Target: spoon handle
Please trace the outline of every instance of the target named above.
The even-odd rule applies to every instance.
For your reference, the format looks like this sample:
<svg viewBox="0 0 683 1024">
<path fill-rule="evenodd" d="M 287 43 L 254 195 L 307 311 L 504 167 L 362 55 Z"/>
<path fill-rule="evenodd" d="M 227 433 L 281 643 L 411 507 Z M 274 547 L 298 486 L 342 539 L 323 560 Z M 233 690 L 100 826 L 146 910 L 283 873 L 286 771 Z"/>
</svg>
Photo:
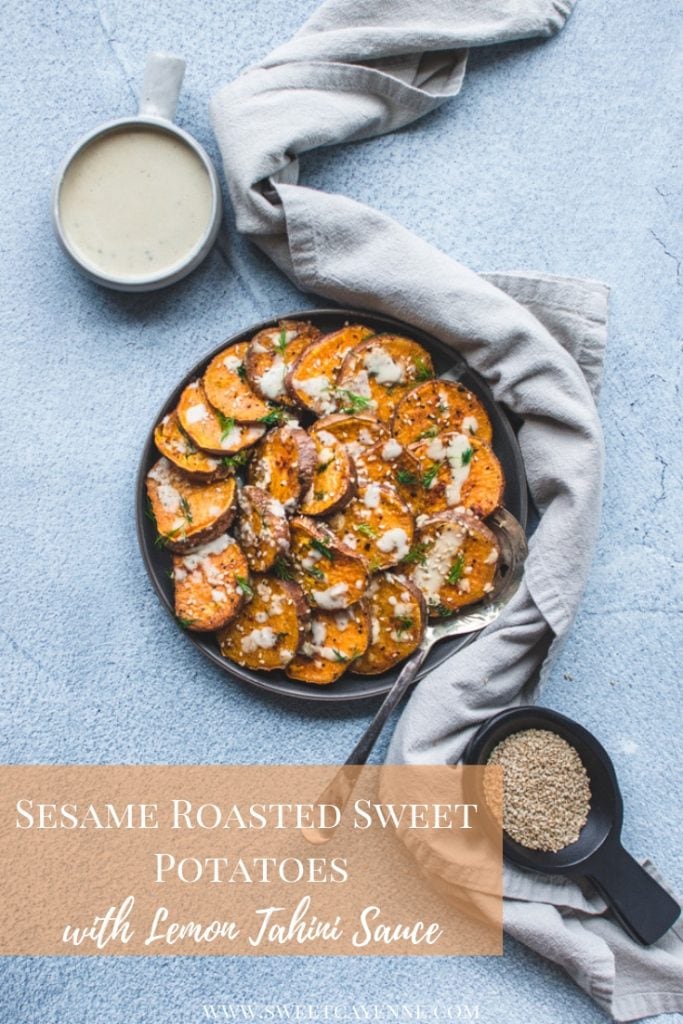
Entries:
<svg viewBox="0 0 683 1024">
<path fill-rule="evenodd" d="M 317 805 L 332 805 L 342 812 L 353 792 L 357 779 L 371 752 L 389 716 L 398 704 L 415 677 L 429 649 L 429 645 L 424 645 L 417 649 L 406 663 L 365 732 L 345 762 L 318 798 Z M 302 829 L 302 833 L 309 842 L 316 845 L 330 841 L 336 829 L 336 825 L 321 829 L 314 827 Z"/>
</svg>

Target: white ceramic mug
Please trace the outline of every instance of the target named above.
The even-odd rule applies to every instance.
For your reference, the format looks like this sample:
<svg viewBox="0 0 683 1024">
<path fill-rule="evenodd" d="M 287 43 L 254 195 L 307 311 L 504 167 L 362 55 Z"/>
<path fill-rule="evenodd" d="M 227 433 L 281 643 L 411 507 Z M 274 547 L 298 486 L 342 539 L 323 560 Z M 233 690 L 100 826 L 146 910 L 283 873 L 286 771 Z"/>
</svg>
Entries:
<svg viewBox="0 0 683 1024">
<path fill-rule="evenodd" d="M 82 138 L 69 152 L 59 168 L 53 189 L 52 213 L 55 230 L 61 246 L 87 276 L 104 286 L 121 291 L 139 292 L 159 289 L 180 280 L 197 267 L 211 249 L 220 226 L 222 212 L 219 180 L 215 169 L 206 151 L 192 136 L 173 123 L 179 93 L 185 70 L 185 62 L 178 57 L 153 52 L 147 59 L 139 110 L 136 116 L 114 120 L 99 127 Z M 75 245 L 64 225 L 60 204 L 60 197 L 65 178 L 75 159 L 81 155 L 88 146 L 107 135 L 127 129 L 133 130 L 148 129 L 165 133 L 189 148 L 201 162 L 207 174 L 211 193 L 211 204 L 204 233 L 172 266 L 164 267 L 147 274 L 119 274 L 109 273 L 89 260 Z"/>
</svg>

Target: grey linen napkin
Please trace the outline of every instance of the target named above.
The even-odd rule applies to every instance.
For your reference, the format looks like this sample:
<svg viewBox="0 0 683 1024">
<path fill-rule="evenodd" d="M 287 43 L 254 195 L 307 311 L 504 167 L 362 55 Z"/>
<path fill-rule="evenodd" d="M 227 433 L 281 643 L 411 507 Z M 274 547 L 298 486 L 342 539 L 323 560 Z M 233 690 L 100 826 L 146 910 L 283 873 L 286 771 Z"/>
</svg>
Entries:
<svg viewBox="0 0 683 1024">
<path fill-rule="evenodd" d="M 570 14 L 571 0 L 327 0 L 292 38 L 216 94 L 210 107 L 239 231 L 260 247 L 301 289 L 401 318 L 450 342 L 489 383 L 497 399 L 524 419 L 519 435 L 531 492 L 541 519 L 531 539 L 524 584 L 506 612 L 472 644 L 429 675 L 415 689 L 392 740 L 388 761 L 435 764 L 457 760 L 476 725 L 497 710 L 533 700 L 574 618 L 591 562 L 601 502 L 603 447 L 595 399 L 600 384 L 607 315 L 607 289 L 598 282 L 522 273 L 479 275 L 441 253 L 386 216 L 339 195 L 324 194 L 298 185 L 298 155 L 319 146 L 375 136 L 408 124 L 460 91 L 469 47 L 556 33 Z M 506 870 L 505 926 L 511 935 L 560 965 L 618 1021 L 683 1009 L 683 934 L 672 932 L 651 949 L 638 949 L 607 915 L 602 901 L 573 883 Z M 438 873 L 438 853 L 429 850 L 430 867 Z"/>
</svg>

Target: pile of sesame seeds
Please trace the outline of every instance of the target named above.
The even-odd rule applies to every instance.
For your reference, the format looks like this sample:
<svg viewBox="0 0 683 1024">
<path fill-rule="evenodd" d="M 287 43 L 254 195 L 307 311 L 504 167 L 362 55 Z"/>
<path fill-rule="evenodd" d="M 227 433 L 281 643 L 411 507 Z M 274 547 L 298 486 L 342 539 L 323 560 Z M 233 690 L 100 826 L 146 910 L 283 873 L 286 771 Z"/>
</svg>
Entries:
<svg viewBox="0 0 683 1024">
<path fill-rule="evenodd" d="M 557 852 L 577 840 L 589 815 L 591 794 L 588 775 L 576 750 L 554 731 L 539 729 L 527 729 L 513 733 L 494 747 L 487 764 L 503 766 L 503 828 L 510 838 L 527 848 L 547 852 Z"/>
</svg>

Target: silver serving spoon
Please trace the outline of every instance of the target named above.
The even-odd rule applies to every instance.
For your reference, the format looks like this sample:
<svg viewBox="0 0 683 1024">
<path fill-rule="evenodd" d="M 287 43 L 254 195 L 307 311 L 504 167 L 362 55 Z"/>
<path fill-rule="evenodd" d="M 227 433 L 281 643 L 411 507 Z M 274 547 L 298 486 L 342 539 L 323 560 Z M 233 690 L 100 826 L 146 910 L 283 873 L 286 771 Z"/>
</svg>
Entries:
<svg viewBox="0 0 683 1024">
<path fill-rule="evenodd" d="M 343 811 L 353 791 L 359 774 L 366 762 L 387 720 L 415 678 L 431 647 L 442 639 L 478 631 L 493 622 L 501 613 L 519 587 L 528 550 L 524 530 L 512 514 L 500 507 L 485 522 L 495 534 L 500 546 L 500 556 L 493 590 L 487 599 L 463 614 L 428 624 L 421 644 L 406 663 L 365 732 L 341 768 L 318 798 L 317 805 L 330 804 Z M 336 825 L 322 829 L 312 827 L 301 831 L 311 844 L 323 844 L 330 840 L 336 829 Z"/>
</svg>

